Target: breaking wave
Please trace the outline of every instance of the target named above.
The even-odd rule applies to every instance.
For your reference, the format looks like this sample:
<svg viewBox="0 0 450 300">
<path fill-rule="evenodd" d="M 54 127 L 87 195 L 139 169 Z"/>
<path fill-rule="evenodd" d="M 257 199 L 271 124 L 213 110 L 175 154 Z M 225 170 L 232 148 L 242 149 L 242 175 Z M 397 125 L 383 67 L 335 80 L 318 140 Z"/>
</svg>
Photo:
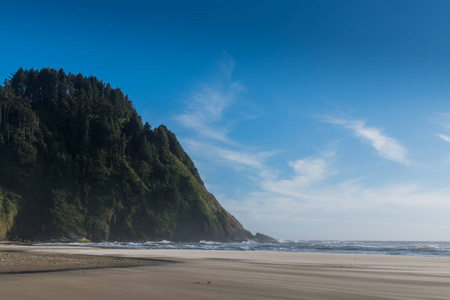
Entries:
<svg viewBox="0 0 450 300">
<path fill-rule="evenodd" d="M 276 242 L 266 243 L 251 241 L 228 243 L 210 241 L 190 242 L 181 243 L 164 240 L 162 241 L 134 242 L 129 242 L 125 243 L 121 242 L 83 243 L 43 243 L 34 245 L 51 246 L 76 246 L 106 248 L 141 249 L 175 249 L 208 250 L 257 251 L 298 252 L 335 253 L 370 254 L 390 255 L 450 257 L 450 242 L 416 242 L 394 241 L 290 241 L 280 240 Z"/>
</svg>

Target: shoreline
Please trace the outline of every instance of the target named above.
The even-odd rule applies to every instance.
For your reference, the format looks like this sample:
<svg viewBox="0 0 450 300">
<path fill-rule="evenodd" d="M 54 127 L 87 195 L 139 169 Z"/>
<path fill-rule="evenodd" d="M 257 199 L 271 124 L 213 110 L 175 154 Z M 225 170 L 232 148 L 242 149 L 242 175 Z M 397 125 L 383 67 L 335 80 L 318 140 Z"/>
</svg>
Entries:
<svg viewBox="0 0 450 300">
<path fill-rule="evenodd" d="M 450 258 L 378 255 L 282 252 L 207 250 L 154 250 L 132 249 L 109 249 L 78 247 L 59 247 L 6 245 L 1 244 L 0 253 L 24 253 L 35 258 L 54 255 L 65 258 L 88 258 L 93 260 L 116 257 L 122 259 L 146 259 L 157 263 L 150 265 L 129 267 L 93 269 L 81 269 L 58 272 L 16 274 L 0 274 L 0 287 L 2 291 L 2 299 L 82 299 L 191 299 L 357 299 L 447 299 L 450 294 Z M 30 295 L 40 295 L 37 298 Z"/>
<path fill-rule="evenodd" d="M 226 243 L 211 241 L 187 242 L 182 243 L 169 241 L 162 241 L 132 242 L 127 243 L 113 242 L 89 243 L 73 242 L 75 243 L 39 243 L 29 244 L 15 243 L 20 245 L 37 246 L 69 246 L 111 249 L 152 249 L 156 250 L 169 249 L 209 250 L 242 251 L 260 251 L 316 253 L 351 254 L 408 256 L 427 257 L 450 257 L 450 242 L 414 241 L 294 241 L 271 243 L 264 243 L 252 241 L 230 243 Z"/>
</svg>

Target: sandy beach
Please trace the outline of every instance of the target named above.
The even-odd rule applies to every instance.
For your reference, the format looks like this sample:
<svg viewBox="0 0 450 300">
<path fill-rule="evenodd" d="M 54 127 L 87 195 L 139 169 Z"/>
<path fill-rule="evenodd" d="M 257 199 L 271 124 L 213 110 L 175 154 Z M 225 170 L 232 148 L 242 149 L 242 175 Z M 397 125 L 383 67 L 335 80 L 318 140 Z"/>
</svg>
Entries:
<svg viewBox="0 0 450 300">
<path fill-rule="evenodd" d="M 47 247 L 0 245 L 0 281 L 1 299 L 107 299 L 111 300 L 120 299 L 450 299 L 450 259 L 440 258 L 339 254 L 259 252 L 183 250 L 148 250 Z"/>
</svg>

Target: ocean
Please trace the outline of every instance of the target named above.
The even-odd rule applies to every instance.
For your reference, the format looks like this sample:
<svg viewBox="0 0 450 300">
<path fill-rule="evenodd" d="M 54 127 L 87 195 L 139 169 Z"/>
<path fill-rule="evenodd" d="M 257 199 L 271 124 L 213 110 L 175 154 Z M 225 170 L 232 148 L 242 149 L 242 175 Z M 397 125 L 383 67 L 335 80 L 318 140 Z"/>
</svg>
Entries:
<svg viewBox="0 0 450 300">
<path fill-rule="evenodd" d="M 87 247 L 110 248 L 137 249 L 175 249 L 208 250 L 254 251 L 296 252 L 335 253 L 364 254 L 393 255 L 412 256 L 441 257 L 450 257 L 450 242 L 399 241 L 289 241 L 281 240 L 277 242 L 263 243 L 252 241 L 229 243 L 224 243 L 207 241 L 180 243 L 168 241 L 146 242 L 130 242 L 126 243 L 114 242 L 90 243 L 46 243 L 34 244 L 38 246 L 82 246 Z"/>
</svg>

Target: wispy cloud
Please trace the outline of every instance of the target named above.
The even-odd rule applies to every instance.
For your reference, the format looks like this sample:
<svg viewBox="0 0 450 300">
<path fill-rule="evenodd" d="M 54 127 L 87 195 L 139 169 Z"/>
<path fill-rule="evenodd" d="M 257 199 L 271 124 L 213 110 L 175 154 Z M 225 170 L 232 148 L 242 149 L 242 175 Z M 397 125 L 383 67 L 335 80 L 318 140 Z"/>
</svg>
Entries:
<svg viewBox="0 0 450 300">
<path fill-rule="evenodd" d="M 439 125 L 446 130 L 449 130 L 450 128 L 450 114 L 448 113 L 435 113 L 432 118 L 431 121 L 432 122 Z"/>
<path fill-rule="evenodd" d="M 335 171 L 331 170 L 330 166 L 330 162 L 323 158 L 313 158 L 309 157 L 289 162 L 290 167 L 291 166 L 295 173 L 291 178 L 279 180 L 279 179 L 271 177 L 266 177 L 262 182 L 261 189 L 283 196 L 293 197 L 300 200 L 304 198 L 311 198 L 311 195 L 306 195 L 305 193 L 306 189 L 332 175 Z"/>
<path fill-rule="evenodd" d="M 183 139 L 183 144 L 187 146 L 193 153 L 197 153 L 201 152 L 202 157 L 218 163 L 241 170 L 243 168 L 253 170 L 254 172 L 263 174 L 269 170 L 264 163 L 268 158 L 276 154 L 276 152 L 265 152 L 261 151 L 259 152 L 255 151 L 251 152 L 248 150 L 234 150 L 226 147 L 213 145 L 207 142 L 204 142 L 192 139 Z"/>
<path fill-rule="evenodd" d="M 245 169 L 255 174 L 266 174 L 270 173 L 265 164 L 266 159 L 276 154 L 278 151 L 261 151 L 253 149 L 236 141 L 229 137 L 230 132 L 236 124 L 237 120 L 229 120 L 226 113 L 227 109 L 235 105 L 241 93 L 245 88 L 240 82 L 232 80 L 232 75 L 235 65 L 234 60 L 227 55 L 224 60 L 220 62 L 218 74 L 209 84 L 205 84 L 191 93 L 187 100 L 187 109 L 182 113 L 175 116 L 175 120 L 180 124 L 194 133 L 195 138 L 183 139 L 183 144 L 186 145 L 190 152 L 208 159 L 214 163 L 229 166 L 240 170 Z M 247 119 L 245 112 L 240 112 L 243 118 Z"/>
<path fill-rule="evenodd" d="M 447 142 L 450 142 L 450 136 L 442 134 L 438 134 L 438 138 L 439 137 L 443 140 Z"/>
<path fill-rule="evenodd" d="M 448 131 L 450 130 L 450 114 L 446 113 L 435 113 L 431 121 L 441 127 L 441 130 Z M 437 137 L 447 142 L 450 142 L 450 136 L 447 134 L 437 134 Z"/>
<path fill-rule="evenodd" d="M 229 140 L 226 136 L 229 131 L 229 128 L 221 126 L 213 126 L 221 120 L 222 115 L 225 109 L 233 103 L 235 95 L 238 91 L 242 89 L 239 83 L 233 83 L 224 91 L 220 91 L 214 87 L 210 86 L 206 86 L 190 95 L 188 102 L 188 109 L 183 113 L 175 117 L 178 122 L 184 126 L 189 128 L 194 131 L 203 136 L 225 142 L 229 142 Z"/>
<path fill-rule="evenodd" d="M 322 121 L 332 124 L 340 125 L 351 130 L 356 137 L 369 144 L 375 149 L 379 156 L 403 164 L 409 164 L 410 162 L 408 158 L 408 151 L 395 139 L 387 135 L 380 129 L 374 127 L 370 127 L 365 124 L 365 122 L 357 120 L 350 120 L 328 117 L 330 118 L 323 118 Z"/>
<path fill-rule="evenodd" d="M 174 117 L 176 121 L 203 137 L 212 139 L 228 143 L 233 143 L 227 136 L 231 125 L 223 122 L 223 115 L 226 109 L 234 103 L 238 94 L 246 88 L 239 82 L 235 82 L 231 81 L 231 76 L 235 63 L 231 58 L 221 64 L 221 69 L 220 76 L 213 82 L 209 84 L 201 86 L 191 93 L 186 101 L 187 105 L 187 109 L 182 113 Z"/>
</svg>

